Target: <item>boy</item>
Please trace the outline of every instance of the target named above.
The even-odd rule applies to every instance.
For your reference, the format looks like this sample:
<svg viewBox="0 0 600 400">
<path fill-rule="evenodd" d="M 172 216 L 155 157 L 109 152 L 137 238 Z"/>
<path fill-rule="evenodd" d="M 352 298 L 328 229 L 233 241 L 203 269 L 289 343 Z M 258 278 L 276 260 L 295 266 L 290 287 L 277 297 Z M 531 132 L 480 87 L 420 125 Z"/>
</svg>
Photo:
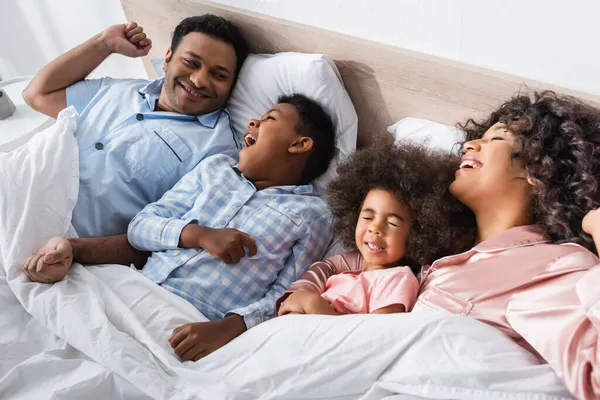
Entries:
<svg viewBox="0 0 600 400">
<path fill-rule="evenodd" d="M 64 278 L 73 259 L 83 264 L 139 262 L 143 251 L 153 251 L 142 270 L 145 276 L 195 305 L 211 322 L 192 323 L 176 328 L 169 340 L 176 353 L 184 360 L 197 360 L 226 344 L 249 328 L 275 315 L 274 302 L 311 263 L 322 256 L 331 238 L 331 215 L 324 202 L 312 194 L 311 182 L 325 172 L 334 153 L 334 127 L 331 119 L 321 106 L 303 95 L 281 96 L 278 104 L 258 120 L 250 120 L 244 139 L 247 146 L 240 152 L 238 164 L 227 155 L 216 155 L 205 160 L 189 173 L 158 201 L 147 206 L 130 222 L 128 235 L 91 239 L 53 239 L 25 263 L 24 270 L 31 280 L 46 283 L 56 282 Z"/>
</svg>

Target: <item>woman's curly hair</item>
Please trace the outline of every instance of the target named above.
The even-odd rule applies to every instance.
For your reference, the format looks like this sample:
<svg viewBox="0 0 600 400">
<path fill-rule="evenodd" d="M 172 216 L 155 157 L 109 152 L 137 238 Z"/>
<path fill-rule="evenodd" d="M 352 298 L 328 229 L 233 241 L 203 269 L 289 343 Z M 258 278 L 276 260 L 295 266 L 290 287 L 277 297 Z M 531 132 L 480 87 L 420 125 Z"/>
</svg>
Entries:
<svg viewBox="0 0 600 400">
<path fill-rule="evenodd" d="M 481 138 L 490 127 L 499 122 L 507 125 L 520 141 L 522 149 L 518 155 L 525 163 L 526 168 L 534 183 L 534 222 L 542 227 L 545 235 L 554 242 L 575 242 L 595 252 L 595 248 L 591 236 L 581 231 L 581 222 L 587 212 L 600 206 L 600 197 L 598 180 L 600 176 L 600 110 L 569 96 L 559 95 L 551 91 L 534 92 L 532 96 L 519 94 L 503 104 L 484 121 L 476 123 L 472 118 L 459 127 L 465 132 L 467 141 Z"/>
<path fill-rule="evenodd" d="M 473 214 L 450 194 L 448 188 L 460 163 L 460 159 L 455 155 L 431 150 L 417 144 L 406 143 L 394 144 L 393 138 L 381 140 L 371 147 L 357 151 L 337 168 L 338 176 L 329 183 L 327 190 L 328 204 L 334 216 L 334 229 L 348 249 L 356 249 L 355 230 L 364 199 L 372 188 L 391 191 L 397 196 L 398 200 L 409 207 L 412 221 L 406 255 L 402 261 L 417 273 L 422 265 L 429 264 L 441 257 L 463 251 L 471 247 L 475 237 L 475 226 Z"/>
</svg>

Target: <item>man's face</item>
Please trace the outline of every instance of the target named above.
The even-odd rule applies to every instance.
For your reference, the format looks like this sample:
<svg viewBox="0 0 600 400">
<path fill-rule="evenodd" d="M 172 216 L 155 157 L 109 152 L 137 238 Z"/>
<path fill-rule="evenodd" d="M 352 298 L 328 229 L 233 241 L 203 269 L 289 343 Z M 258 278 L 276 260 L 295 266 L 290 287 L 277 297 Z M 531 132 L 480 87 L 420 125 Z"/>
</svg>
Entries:
<svg viewBox="0 0 600 400">
<path fill-rule="evenodd" d="M 183 37 L 174 52 L 168 49 L 163 67 L 165 78 L 159 101 L 158 108 L 167 111 L 188 115 L 202 115 L 215 111 L 224 106 L 230 94 L 235 77 L 237 58 L 233 46 L 211 36 L 197 32 L 191 32 Z"/>
</svg>

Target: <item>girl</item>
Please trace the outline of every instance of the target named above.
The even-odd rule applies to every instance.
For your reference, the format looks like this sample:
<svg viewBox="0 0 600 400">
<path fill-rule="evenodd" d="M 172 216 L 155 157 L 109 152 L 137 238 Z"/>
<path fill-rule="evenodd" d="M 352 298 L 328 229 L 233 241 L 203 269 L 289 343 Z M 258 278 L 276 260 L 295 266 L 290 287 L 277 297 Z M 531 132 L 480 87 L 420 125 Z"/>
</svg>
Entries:
<svg viewBox="0 0 600 400">
<path fill-rule="evenodd" d="M 458 255 L 442 258 L 423 268 L 417 301 L 413 311 L 439 310 L 471 316 L 498 328 L 518 343 L 548 362 L 572 393 L 579 399 L 597 399 L 600 395 L 600 268 L 594 244 L 600 245 L 600 214 L 595 209 L 600 206 L 600 111 L 571 97 L 560 96 L 552 92 L 543 92 L 532 96 L 519 95 L 505 103 L 486 120 L 478 123 L 470 119 L 462 128 L 467 134 L 462 160 L 450 189 L 456 198 L 471 209 L 476 218 L 477 230 L 471 249 Z M 302 291 L 312 291 L 323 286 L 327 278 L 336 271 L 312 267 L 301 277 L 312 284 L 295 285 L 295 292 L 285 301 L 294 303 L 298 300 L 313 303 L 302 299 Z M 309 307 L 303 310 L 310 314 L 313 310 Z"/>
<path fill-rule="evenodd" d="M 459 230 L 464 230 L 464 226 L 459 227 L 453 222 L 454 216 L 464 210 L 463 206 L 452 198 L 447 188 L 453 178 L 457 157 L 444 153 L 435 152 L 416 145 L 395 146 L 392 141 L 384 141 L 371 148 L 357 152 L 345 163 L 338 168 L 338 176 L 328 186 L 328 204 L 334 215 L 336 233 L 342 238 L 345 246 L 354 250 L 314 264 L 313 268 L 335 271 L 322 288 L 315 288 L 324 300 L 318 303 L 315 312 L 327 314 L 368 313 L 389 313 L 409 311 L 413 305 L 418 291 L 418 282 L 410 267 L 417 272 L 422 264 L 430 263 L 441 254 L 447 254 L 453 249 L 459 251 L 468 248 L 469 243 L 464 240 L 457 240 Z M 284 302 L 279 311 L 279 315 L 303 311 L 287 307 L 293 303 Z"/>
</svg>

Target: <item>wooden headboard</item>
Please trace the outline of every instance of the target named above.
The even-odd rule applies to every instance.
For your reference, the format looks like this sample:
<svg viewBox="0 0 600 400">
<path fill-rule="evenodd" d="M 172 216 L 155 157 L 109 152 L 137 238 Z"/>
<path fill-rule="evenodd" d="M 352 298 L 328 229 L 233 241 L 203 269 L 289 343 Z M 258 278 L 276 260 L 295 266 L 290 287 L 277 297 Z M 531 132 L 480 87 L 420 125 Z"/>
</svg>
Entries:
<svg viewBox="0 0 600 400">
<path fill-rule="evenodd" d="M 327 54 L 334 59 L 359 116 L 359 146 L 370 143 L 376 134 L 385 131 L 385 127 L 406 116 L 424 118 L 452 125 L 469 117 L 483 118 L 492 110 L 520 90 L 535 89 L 549 89 L 576 96 L 584 100 L 600 105 L 600 97 L 484 69 L 354 37 L 267 16 L 203 0 L 121 0 L 127 19 L 139 23 L 153 41 L 153 49 L 143 62 L 150 77 L 156 76 L 150 60 L 154 58 L 163 58 L 169 46 L 173 30 L 182 19 L 188 16 L 210 13 L 222 16 L 230 20 L 238 26 L 247 39 L 253 53 L 272 53 L 287 51 Z"/>
</svg>

